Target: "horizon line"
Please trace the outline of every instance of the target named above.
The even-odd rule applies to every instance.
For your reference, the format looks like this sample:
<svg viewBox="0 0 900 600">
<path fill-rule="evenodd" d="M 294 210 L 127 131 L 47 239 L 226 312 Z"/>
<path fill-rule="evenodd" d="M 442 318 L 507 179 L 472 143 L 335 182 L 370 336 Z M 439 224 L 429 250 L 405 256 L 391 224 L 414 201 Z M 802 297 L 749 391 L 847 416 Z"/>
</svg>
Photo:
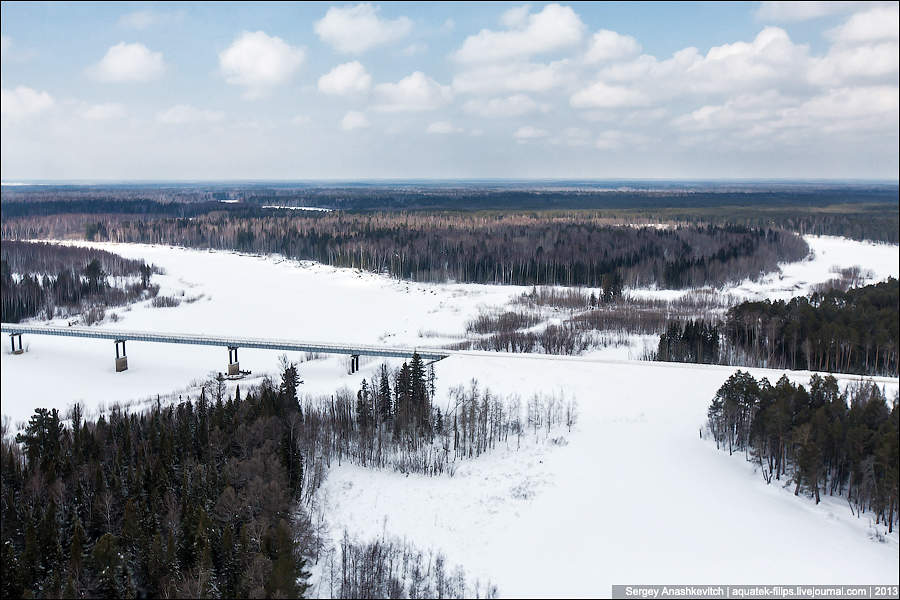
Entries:
<svg viewBox="0 0 900 600">
<path fill-rule="evenodd" d="M 900 184 L 900 178 L 823 178 L 801 177 L 794 178 L 776 177 L 710 177 L 706 178 L 628 177 L 583 178 L 575 177 L 533 177 L 529 178 L 507 177 L 460 177 L 450 178 L 410 177 L 406 178 L 394 177 L 382 178 L 303 178 L 293 179 L 271 178 L 211 179 L 167 179 L 163 178 L 149 179 L 136 178 L 132 179 L 96 178 L 74 179 L 42 179 L 12 178 L 8 180 L 0 181 L 0 185 L 12 187 L 34 185 L 93 185 L 116 184 L 211 184 L 298 183 L 385 183 L 420 182 L 429 183 L 462 182 L 563 183 L 657 182 L 698 183 L 877 183 Z"/>
</svg>

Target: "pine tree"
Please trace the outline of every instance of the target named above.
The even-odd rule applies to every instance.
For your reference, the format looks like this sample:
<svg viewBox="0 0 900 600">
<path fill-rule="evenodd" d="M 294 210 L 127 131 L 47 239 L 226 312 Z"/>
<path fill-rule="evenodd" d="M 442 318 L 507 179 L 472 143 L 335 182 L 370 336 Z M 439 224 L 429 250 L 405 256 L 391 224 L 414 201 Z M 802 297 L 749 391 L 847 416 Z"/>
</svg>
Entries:
<svg viewBox="0 0 900 600">
<path fill-rule="evenodd" d="M 430 429 L 431 422 L 430 415 L 430 409 L 428 395 L 428 386 L 425 367 L 420 355 L 416 352 L 414 352 L 409 368 L 410 388 L 410 399 L 411 407 L 410 409 L 412 425 L 420 428 L 427 433 Z"/>
<path fill-rule="evenodd" d="M 388 371 L 386 365 L 382 364 L 380 377 L 380 381 L 378 395 L 378 407 L 381 423 L 390 423 L 393 415 L 391 397 L 391 391 L 389 382 Z"/>
<path fill-rule="evenodd" d="M 357 404 L 356 408 L 357 416 L 357 424 L 361 432 L 367 431 L 372 421 L 372 414 L 370 393 L 367 381 L 363 378 L 361 387 L 357 394 Z"/>
<path fill-rule="evenodd" d="M 8 539 L 3 542 L 2 555 L 2 560 L 0 560 L 0 595 L 4 598 L 20 598 L 24 596 L 25 587 L 27 582 L 23 582 L 23 573 L 15 550 L 11 541 Z"/>
<path fill-rule="evenodd" d="M 140 533 L 139 525 L 134 501 L 130 498 L 126 501 L 122 523 L 122 542 L 127 546 L 133 549 L 136 548 Z"/>
<path fill-rule="evenodd" d="M 98 597 L 114 599 L 123 597 L 125 591 L 120 572 L 120 557 L 116 538 L 112 534 L 106 533 L 97 541 L 91 554 L 92 569 L 96 575 L 96 582 L 91 594 Z"/>
<path fill-rule="evenodd" d="M 290 410 L 299 411 L 300 407 L 298 396 L 297 394 L 299 386 L 302 382 L 300 378 L 296 363 L 288 362 L 286 358 L 282 359 L 282 380 L 280 388 L 280 392 L 285 406 Z"/>
<path fill-rule="evenodd" d="M 38 579 L 39 574 L 37 568 L 40 562 L 40 553 L 38 545 L 37 536 L 31 519 L 28 517 L 24 540 L 24 549 L 22 557 L 22 562 L 23 584 L 26 589 L 31 589 Z"/>
</svg>

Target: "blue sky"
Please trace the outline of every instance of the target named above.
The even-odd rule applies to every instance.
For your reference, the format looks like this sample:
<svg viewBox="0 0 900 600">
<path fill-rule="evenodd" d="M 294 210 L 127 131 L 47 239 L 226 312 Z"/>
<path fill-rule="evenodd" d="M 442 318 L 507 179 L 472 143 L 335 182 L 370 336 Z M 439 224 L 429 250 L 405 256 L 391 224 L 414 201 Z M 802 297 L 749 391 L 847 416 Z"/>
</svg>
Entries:
<svg viewBox="0 0 900 600">
<path fill-rule="evenodd" d="M 80 3 L 76 4 L 4 2 L 2 6 L 2 181 L 41 179 L 298 179 L 532 177 L 585 178 L 898 178 L 898 4 L 894 3 L 400 3 L 331 4 L 327 3 Z"/>
</svg>

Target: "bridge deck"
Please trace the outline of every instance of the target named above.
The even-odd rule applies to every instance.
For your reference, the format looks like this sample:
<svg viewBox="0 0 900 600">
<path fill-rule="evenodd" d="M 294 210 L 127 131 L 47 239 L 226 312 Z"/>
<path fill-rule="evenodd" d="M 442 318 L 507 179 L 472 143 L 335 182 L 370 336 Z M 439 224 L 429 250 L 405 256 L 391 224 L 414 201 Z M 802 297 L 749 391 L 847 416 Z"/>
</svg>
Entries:
<svg viewBox="0 0 900 600">
<path fill-rule="evenodd" d="M 0 332 L 13 335 L 26 334 L 103 339 L 227 347 L 252 348 L 274 350 L 314 352 L 332 354 L 361 355 L 401 358 L 410 358 L 416 351 L 424 360 L 439 360 L 450 356 L 449 352 L 437 350 L 355 344 L 339 344 L 282 339 L 241 337 L 123 330 L 114 330 L 85 327 L 58 327 L 1 323 Z"/>
</svg>

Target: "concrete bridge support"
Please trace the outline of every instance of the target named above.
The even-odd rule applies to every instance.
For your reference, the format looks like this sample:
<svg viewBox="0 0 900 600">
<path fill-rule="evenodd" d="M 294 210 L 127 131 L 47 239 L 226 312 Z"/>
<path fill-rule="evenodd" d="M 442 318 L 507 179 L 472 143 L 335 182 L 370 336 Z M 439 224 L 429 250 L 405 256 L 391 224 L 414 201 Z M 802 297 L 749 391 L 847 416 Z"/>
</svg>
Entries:
<svg viewBox="0 0 900 600">
<path fill-rule="evenodd" d="M 128 369 L 128 365 L 125 347 L 125 340 L 115 340 L 116 359 L 115 364 L 116 372 L 121 372 Z M 121 355 L 120 352 L 120 344 L 121 346 Z"/>
<path fill-rule="evenodd" d="M 231 376 L 240 374 L 240 368 L 238 358 L 238 347 L 233 346 L 229 346 L 228 349 L 229 354 L 227 371 L 227 375 Z"/>
<path fill-rule="evenodd" d="M 351 374 L 356 373 L 359 369 L 359 355 L 351 355 L 350 372 Z"/>
<path fill-rule="evenodd" d="M 12 353 L 16 355 L 24 353 L 22 342 L 21 334 L 10 334 L 11 349 Z"/>
</svg>

